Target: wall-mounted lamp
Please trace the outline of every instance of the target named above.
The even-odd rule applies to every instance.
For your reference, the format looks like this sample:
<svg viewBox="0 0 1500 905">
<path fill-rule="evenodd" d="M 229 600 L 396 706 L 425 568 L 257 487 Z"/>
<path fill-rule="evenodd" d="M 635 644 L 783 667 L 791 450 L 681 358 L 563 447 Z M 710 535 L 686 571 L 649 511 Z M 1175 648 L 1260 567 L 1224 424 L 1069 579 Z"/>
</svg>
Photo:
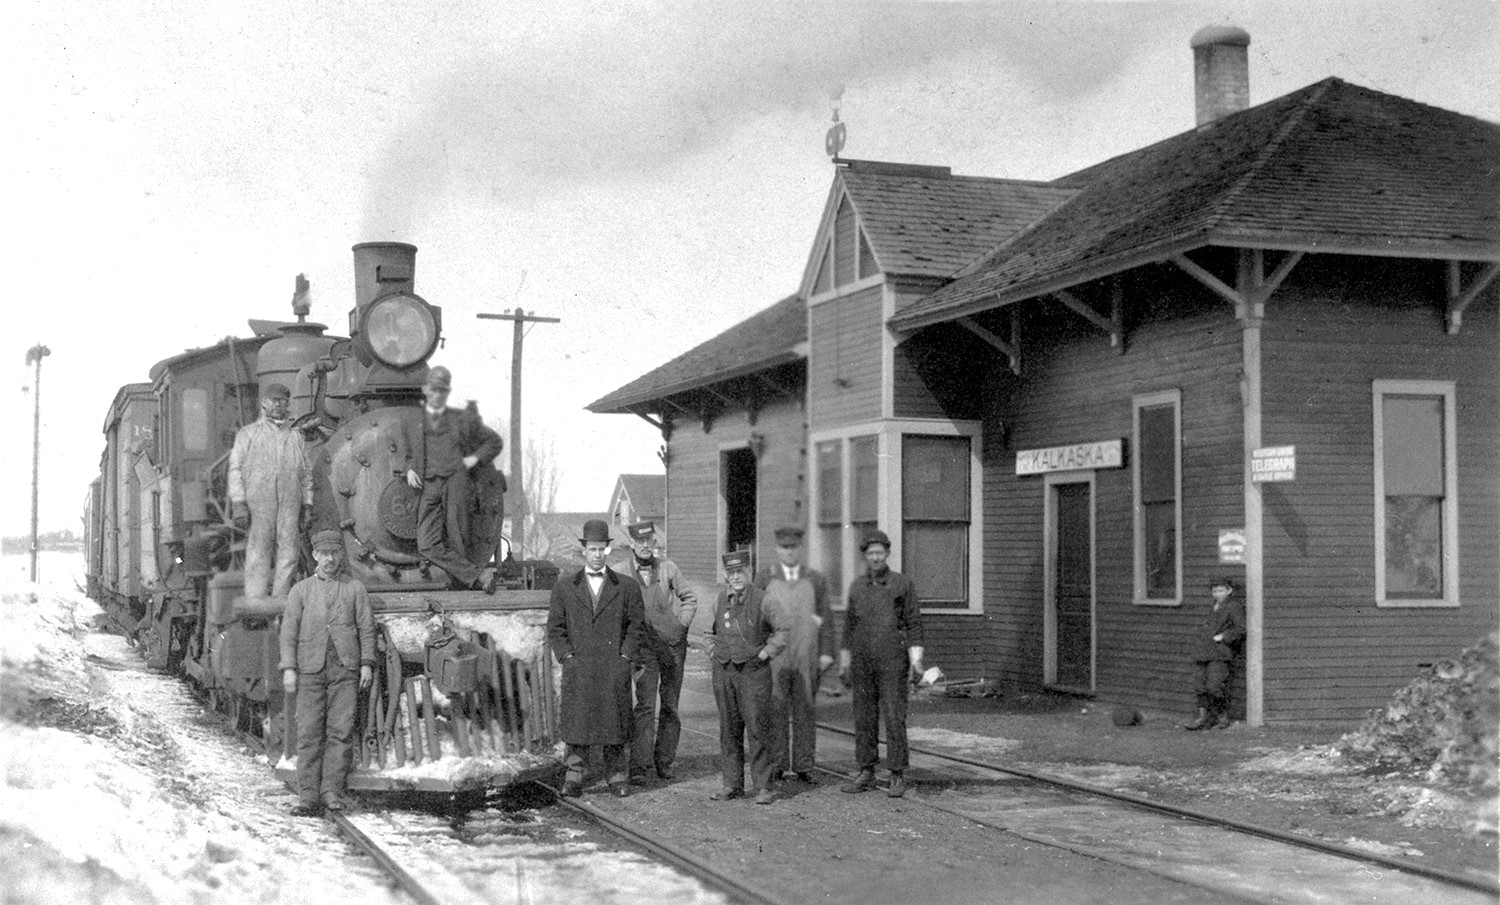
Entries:
<svg viewBox="0 0 1500 905">
<path fill-rule="evenodd" d="M 752 432 L 749 437 L 748 444 L 750 450 L 755 458 L 759 460 L 764 452 L 765 444 L 765 439 L 764 435 L 758 432 Z"/>
</svg>

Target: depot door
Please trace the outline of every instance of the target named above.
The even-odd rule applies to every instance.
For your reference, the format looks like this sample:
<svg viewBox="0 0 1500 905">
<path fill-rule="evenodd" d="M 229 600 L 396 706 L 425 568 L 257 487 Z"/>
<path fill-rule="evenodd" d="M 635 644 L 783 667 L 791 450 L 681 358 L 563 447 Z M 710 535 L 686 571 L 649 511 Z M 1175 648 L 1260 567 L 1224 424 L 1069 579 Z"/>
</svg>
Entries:
<svg viewBox="0 0 1500 905">
<path fill-rule="evenodd" d="M 1063 475 L 1049 478 L 1046 483 L 1046 567 L 1044 628 L 1045 642 L 1044 680 L 1047 684 L 1069 691 L 1092 692 L 1094 688 L 1094 517 L 1092 472 L 1085 475 Z"/>
</svg>

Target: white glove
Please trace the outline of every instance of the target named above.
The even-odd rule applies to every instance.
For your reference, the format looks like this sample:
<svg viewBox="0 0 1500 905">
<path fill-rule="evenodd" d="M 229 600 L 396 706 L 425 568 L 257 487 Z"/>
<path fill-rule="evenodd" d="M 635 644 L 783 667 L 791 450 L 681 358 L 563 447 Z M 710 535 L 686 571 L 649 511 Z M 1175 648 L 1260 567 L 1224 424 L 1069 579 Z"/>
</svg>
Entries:
<svg viewBox="0 0 1500 905">
<path fill-rule="evenodd" d="M 819 673 L 826 672 L 830 666 L 832 666 L 834 659 L 831 655 L 821 654 L 819 657 Z"/>
<path fill-rule="evenodd" d="M 909 661 L 912 669 L 921 672 L 922 668 L 924 650 L 922 646 L 918 645 L 909 647 Z"/>
</svg>

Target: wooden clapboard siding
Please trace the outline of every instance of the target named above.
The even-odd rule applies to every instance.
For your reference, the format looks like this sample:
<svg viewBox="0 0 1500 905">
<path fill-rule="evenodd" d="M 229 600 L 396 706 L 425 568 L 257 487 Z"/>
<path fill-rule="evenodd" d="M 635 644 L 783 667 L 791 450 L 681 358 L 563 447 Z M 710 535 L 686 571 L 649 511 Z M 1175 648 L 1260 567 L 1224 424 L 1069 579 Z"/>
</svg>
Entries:
<svg viewBox="0 0 1500 905">
<path fill-rule="evenodd" d="M 1037 686 L 1043 677 L 1044 487 L 1041 476 L 1016 477 L 1015 450 L 1125 437 L 1126 467 L 1095 472 L 1096 689 L 1102 697 L 1158 706 L 1184 707 L 1191 703 L 1185 649 L 1207 598 L 1201 587 L 1217 567 L 1217 530 L 1243 524 L 1239 398 L 1240 346 L 1230 307 L 1168 274 L 1154 272 L 1130 281 L 1125 304 L 1134 310 L 1126 354 L 1117 354 L 1104 335 L 1055 303 L 1036 304 L 1022 320 L 1023 375 L 1012 377 L 997 354 L 989 371 L 987 431 L 1004 424 L 1004 442 L 986 442 L 985 509 L 987 531 L 986 606 L 1003 680 L 1023 686 Z M 1134 604 L 1132 436 L 1134 396 L 1172 390 L 1181 393 L 1183 606 L 1145 606 Z"/>
<path fill-rule="evenodd" d="M 1322 256 L 1305 260 L 1268 306 L 1263 335 L 1263 436 L 1267 445 L 1297 445 L 1297 481 L 1265 487 L 1265 684 L 1268 721 L 1336 722 L 1357 720 L 1419 674 L 1423 664 L 1454 655 L 1497 627 L 1500 580 L 1496 555 L 1500 529 L 1500 365 L 1494 289 L 1472 303 L 1458 336 L 1446 334 L 1442 316 L 1442 262 L 1391 261 Z M 1379 379 L 1451 380 L 1456 382 L 1460 606 L 1455 608 L 1391 608 L 1375 606 L 1374 450 L 1372 381 Z"/>
<path fill-rule="evenodd" d="M 878 285 L 810 306 L 808 383 L 809 389 L 810 422 L 818 430 L 875 419 L 882 416 L 882 383 L 884 379 L 881 349 L 885 331 L 882 307 L 883 289 Z"/>
<path fill-rule="evenodd" d="M 692 581 L 717 582 L 719 573 L 720 446 L 727 444 L 747 444 L 752 431 L 764 437 L 764 451 L 757 468 L 758 561 L 773 553 L 774 541 L 771 533 L 779 523 L 801 524 L 805 506 L 805 426 L 801 396 L 771 401 L 761 409 L 753 426 L 745 409 L 734 409 L 718 414 L 705 434 L 701 420 L 678 421 L 668 445 L 670 462 L 667 471 L 667 537 L 670 543 L 669 555 Z"/>
</svg>

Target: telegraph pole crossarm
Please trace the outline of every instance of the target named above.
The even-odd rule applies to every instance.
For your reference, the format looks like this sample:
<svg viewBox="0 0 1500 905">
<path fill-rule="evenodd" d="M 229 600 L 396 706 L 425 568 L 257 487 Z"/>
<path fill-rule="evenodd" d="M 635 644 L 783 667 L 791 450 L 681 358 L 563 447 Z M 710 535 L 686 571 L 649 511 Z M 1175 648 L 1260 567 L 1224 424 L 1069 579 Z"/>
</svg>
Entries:
<svg viewBox="0 0 1500 905">
<path fill-rule="evenodd" d="M 514 329 L 511 384 L 510 447 L 511 478 L 519 489 L 524 487 L 522 470 L 521 413 L 522 358 L 524 329 L 526 323 L 561 323 L 560 318 L 537 316 L 517 307 L 514 311 L 503 313 L 477 313 L 478 319 L 505 320 L 513 321 Z M 511 544 L 513 553 L 519 558 L 524 558 L 525 531 L 524 526 L 524 508 L 532 504 L 528 500 L 513 513 Z M 524 491 L 518 496 L 524 500 Z"/>
</svg>

